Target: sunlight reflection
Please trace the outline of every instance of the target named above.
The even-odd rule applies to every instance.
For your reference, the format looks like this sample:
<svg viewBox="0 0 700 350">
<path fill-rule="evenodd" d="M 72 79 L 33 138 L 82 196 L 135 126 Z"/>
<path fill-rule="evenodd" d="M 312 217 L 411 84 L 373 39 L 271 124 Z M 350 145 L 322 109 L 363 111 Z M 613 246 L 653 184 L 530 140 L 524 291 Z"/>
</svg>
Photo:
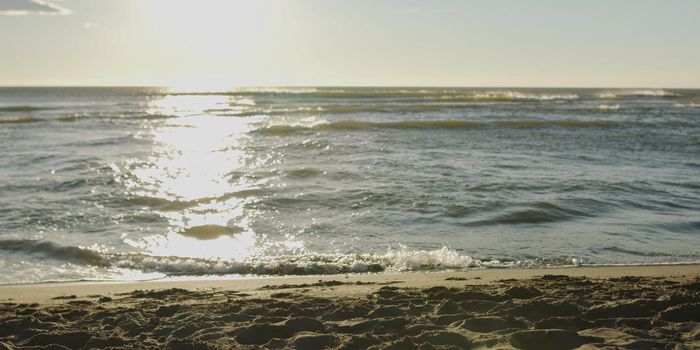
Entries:
<svg viewBox="0 0 700 350">
<path fill-rule="evenodd" d="M 245 152 L 243 141 L 262 117 L 225 117 L 209 114 L 229 108 L 238 102 L 226 96 L 176 95 L 152 101 L 146 113 L 178 117 L 166 119 L 151 130 L 154 144 L 152 155 L 144 162 L 135 162 L 131 168 L 132 179 L 126 184 L 131 196 L 146 198 L 155 204 L 156 211 L 169 221 L 169 232 L 134 239 L 126 237 L 125 242 L 155 255 L 207 258 L 242 259 L 258 254 L 263 248 L 257 243 L 258 238 L 252 230 L 244 206 L 248 197 L 237 194 L 243 191 L 255 190 L 258 185 L 240 173 L 250 156 Z M 246 102 L 252 106 L 255 102 Z"/>
<path fill-rule="evenodd" d="M 128 243 L 143 249 L 156 256 L 175 256 L 199 258 L 206 259 L 219 258 L 231 260 L 243 260 L 254 256 L 261 253 L 264 248 L 258 245 L 256 235 L 252 232 L 245 232 L 232 236 L 221 236 L 215 239 L 209 240 L 199 240 L 195 238 L 184 236 L 174 232 L 170 232 L 164 235 L 154 235 L 146 237 L 140 241 L 129 241 Z"/>
<path fill-rule="evenodd" d="M 154 154 L 149 160 L 150 166 L 137 169 L 133 172 L 138 178 L 140 183 L 153 192 L 157 197 L 172 200 L 188 201 L 214 199 L 232 191 L 239 191 L 249 187 L 244 183 L 231 183 L 227 178 L 230 173 L 244 164 L 245 154 L 239 149 L 241 139 L 251 128 L 251 119 L 227 118 L 207 116 L 198 116 L 169 119 L 161 126 L 153 130 L 156 147 Z"/>
<path fill-rule="evenodd" d="M 147 114 L 177 116 L 190 116 L 203 114 L 208 110 L 225 107 L 229 105 L 229 97 L 220 95 L 168 95 L 161 99 L 152 101 L 146 110 Z"/>
</svg>

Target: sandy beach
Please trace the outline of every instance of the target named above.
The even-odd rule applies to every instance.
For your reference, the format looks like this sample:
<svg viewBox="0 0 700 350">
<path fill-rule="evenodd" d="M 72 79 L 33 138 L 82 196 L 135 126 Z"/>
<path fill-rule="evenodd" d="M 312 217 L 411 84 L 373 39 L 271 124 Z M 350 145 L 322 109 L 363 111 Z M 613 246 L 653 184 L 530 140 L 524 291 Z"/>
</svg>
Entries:
<svg viewBox="0 0 700 350">
<path fill-rule="evenodd" d="M 700 265 L 592 267 L 544 269 L 487 269 L 457 272 L 374 274 L 263 278 L 232 280 L 165 280 L 142 282 L 100 282 L 54 283 L 0 286 L 0 349 L 78 349 L 101 348 L 126 349 L 247 349 L 265 348 L 284 349 L 467 349 L 471 348 L 528 349 L 620 348 L 641 349 L 692 349 L 700 346 Z"/>
</svg>

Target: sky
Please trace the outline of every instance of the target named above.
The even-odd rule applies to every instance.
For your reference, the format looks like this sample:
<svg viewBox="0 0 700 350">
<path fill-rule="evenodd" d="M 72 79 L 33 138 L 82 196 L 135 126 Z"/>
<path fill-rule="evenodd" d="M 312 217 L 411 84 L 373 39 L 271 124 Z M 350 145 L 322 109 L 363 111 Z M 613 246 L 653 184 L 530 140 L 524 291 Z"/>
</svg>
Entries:
<svg viewBox="0 0 700 350">
<path fill-rule="evenodd" d="M 533 0 L 433 1 L 361 0 L 343 1 L 309 0 L 0 0 L 0 85 L 72 85 L 169 86 L 198 89 L 246 86 L 453 86 L 618 87 L 700 88 L 700 0 L 595 0 L 577 1 Z"/>
</svg>

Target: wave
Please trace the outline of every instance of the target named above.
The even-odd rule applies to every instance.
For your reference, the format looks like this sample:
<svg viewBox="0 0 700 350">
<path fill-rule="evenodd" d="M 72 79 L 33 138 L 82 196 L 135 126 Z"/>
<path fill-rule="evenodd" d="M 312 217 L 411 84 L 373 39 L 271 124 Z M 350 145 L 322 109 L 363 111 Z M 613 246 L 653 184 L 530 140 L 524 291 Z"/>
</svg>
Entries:
<svg viewBox="0 0 700 350">
<path fill-rule="evenodd" d="M 598 97 L 602 99 L 612 99 L 628 97 L 675 97 L 679 96 L 678 94 L 660 89 L 638 89 L 634 90 L 622 90 L 608 91 L 598 94 Z"/>
<path fill-rule="evenodd" d="M 693 234 L 700 232 L 700 220 L 692 220 L 688 221 L 666 222 L 653 225 L 654 227 L 663 229 L 672 232 L 679 232 Z M 678 205 L 672 204 L 672 207 L 678 207 Z"/>
<path fill-rule="evenodd" d="M 231 235 L 243 232 L 243 228 L 235 226 L 224 226 L 212 224 L 208 224 L 204 225 L 195 226 L 185 229 L 179 233 L 183 234 L 182 235 L 198 239 L 203 240 L 215 239 L 224 235 Z"/>
<path fill-rule="evenodd" d="M 210 275 L 259 275 L 263 276 L 312 275 L 328 275 L 350 273 L 396 272 L 454 270 L 477 268 L 514 268 L 581 266 L 585 262 L 582 258 L 567 256 L 543 257 L 526 256 L 524 260 L 502 259 L 481 259 L 461 254 L 455 250 L 445 247 L 433 250 L 411 250 L 402 246 L 397 249 L 391 249 L 383 254 L 331 254 L 309 253 L 297 255 L 264 256 L 243 261 L 172 256 L 156 256 L 139 253 L 107 253 L 79 247 L 59 245 L 49 241 L 21 240 L 0 240 L 0 250 L 8 253 L 30 255 L 94 267 L 118 270 L 122 269 L 169 275 L 201 276 Z M 697 255 L 680 256 L 667 254 L 660 252 L 644 252 L 614 246 L 601 248 L 604 250 L 645 257 L 668 256 L 681 257 L 689 261 L 697 262 Z M 596 266 L 596 264 L 585 260 L 586 265 Z M 683 264 L 688 262 L 672 262 L 671 264 Z"/>
<path fill-rule="evenodd" d="M 685 104 L 681 103 L 677 103 L 673 105 L 673 108 L 700 108 L 700 103 L 697 103 L 693 102 L 691 103 L 687 103 Z"/>
<path fill-rule="evenodd" d="M 90 118 L 90 115 L 80 114 L 70 114 L 68 115 L 61 115 L 57 116 L 52 119 L 42 119 L 28 116 L 24 117 L 0 117 L 0 124 L 20 124 L 52 121 L 59 122 L 76 122 L 81 120 Z M 119 116 L 113 118 L 117 119 L 130 119 L 151 120 L 172 118 L 174 116 L 157 114 L 140 114 L 133 117 L 127 117 Z M 105 119 L 111 119 L 112 117 L 101 117 Z"/>
<path fill-rule="evenodd" d="M 598 106 L 598 110 L 609 111 L 617 110 L 621 107 L 620 106 L 619 104 L 602 104 Z"/>
<path fill-rule="evenodd" d="M 411 250 L 404 248 L 389 251 L 384 254 L 316 254 L 269 256 L 242 261 L 171 256 L 154 256 L 137 253 L 104 253 L 84 248 L 69 246 L 61 246 L 49 241 L 19 240 L 0 240 L 0 250 L 12 253 L 35 254 L 43 257 L 100 267 L 136 270 L 146 272 L 155 272 L 171 275 L 213 275 L 220 274 L 269 275 L 297 275 L 353 273 L 395 271 L 417 271 L 487 267 L 510 267 L 515 263 L 494 260 L 480 260 L 464 255 L 446 247 L 434 250 Z"/>
<path fill-rule="evenodd" d="M 473 128 L 481 126 L 483 123 L 476 121 L 454 120 L 409 120 L 394 122 L 374 122 L 354 120 L 342 120 L 334 122 L 318 121 L 310 123 L 276 124 L 265 126 L 256 130 L 258 133 L 277 135 L 292 134 L 300 132 L 323 130 L 362 130 L 387 128 L 391 129 L 398 128 Z"/>
<path fill-rule="evenodd" d="M 0 118 L 0 124 L 18 124 L 33 123 L 41 121 L 41 119 L 30 117 L 18 117 L 14 118 Z"/>
<path fill-rule="evenodd" d="M 64 261 L 74 262 L 92 265 L 105 265 L 105 260 L 103 255 L 95 251 L 78 247 L 70 246 L 62 246 L 49 241 L 19 240 L 0 240 L 0 250 L 11 253 L 37 254 L 46 257 Z"/>
<path fill-rule="evenodd" d="M 204 204 L 208 204 L 214 202 L 223 202 L 232 198 L 243 198 L 264 196 L 269 194 L 269 190 L 264 188 L 250 188 L 237 191 L 224 193 L 217 196 L 203 197 L 192 200 L 186 200 L 174 198 L 166 198 L 132 194 L 122 199 L 126 204 L 138 206 L 145 206 L 162 211 L 179 211 L 184 210 Z"/>
<path fill-rule="evenodd" d="M 194 201 L 190 201 L 174 199 L 169 199 L 157 197 L 141 196 L 128 196 L 123 200 L 127 203 L 138 206 L 145 206 L 164 211 L 181 211 L 198 205 L 205 200 Z"/>
<path fill-rule="evenodd" d="M 503 224 L 507 225 L 548 223 L 572 220 L 581 217 L 589 217 L 593 214 L 568 208 L 561 207 L 548 202 L 538 202 L 528 208 L 515 210 L 497 216 L 489 219 L 480 220 L 467 223 L 465 226 L 475 226 L 496 225 Z"/>
<path fill-rule="evenodd" d="M 83 119 L 87 117 L 87 115 L 81 114 L 72 114 L 70 115 L 62 115 L 55 118 L 54 120 L 61 122 L 72 122 L 77 121 Z"/>
<path fill-rule="evenodd" d="M 306 167 L 308 168 L 292 169 L 288 171 L 287 172 L 287 176 L 291 177 L 304 178 L 317 176 L 323 174 L 324 172 L 320 170 L 314 168 L 310 168 Z"/>
<path fill-rule="evenodd" d="M 277 135 L 293 134 L 313 131 L 334 130 L 346 131 L 380 129 L 467 129 L 492 127 L 525 128 L 565 127 L 570 128 L 598 128 L 628 126 L 646 126 L 651 125 L 658 126 L 659 122 L 652 123 L 640 121 L 600 120 L 556 119 L 518 119 L 487 121 L 467 120 L 454 120 L 450 119 L 442 120 L 411 120 L 376 122 L 350 119 L 330 122 L 324 120 L 305 123 L 279 124 L 272 124 L 258 128 L 256 132 L 264 134 Z M 683 123 L 669 121 L 669 123 L 684 125 Z"/>
<path fill-rule="evenodd" d="M 143 114 L 138 114 L 132 117 L 129 118 L 133 119 L 152 120 L 175 118 L 176 116 L 164 114 L 154 114 L 147 113 Z"/>
<path fill-rule="evenodd" d="M 382 104 L 376 103 L 368 104 L 328 104 L 314 107 L 306 106 L 291 108 L 272 108 L 264 107 L 241 110 L 232 110 L 226 109 L 212 113 L 212 115 L 238 117 L 246 117 L 270 115 L 330 115 L 372 113 L 415 113 L 436 112 L 448 110 L 470 110 L 486 108 L 481 101 L 472 100 L 460 101 L 427 101 L 429 100 L 413 101 L 408 100 L 398 102 L 392 101 Z"/>
<path fill-rule="evenodd" d="M 131 255 L 115 256 L 112 260 L 115 267 L 133 269 L 149 272 L 159 272 L 167 274 L 183 274 L 192 275 L 215 274 L 289 275 L 332 274 L 395 271 L 417 271 L 481 267 L 483 262 L 467 256 L 460 255 L 456 251 L 445 248 L 432 251 L 410 251 L 405 249 L 390 251 L 385 254 L 312 254 L 268 257 L 241 261 L 214 260 L 173 257 L 159 257 L 143 255 Z"/>
<path fill-rule="evenodd" d="M 45 109 L 45 108 L 30 106 L 24 105 L 21 105 L 17 106 L 12 106 L 0 107 L 0 112 L 28 112 L 40 110 Z"/>
<path fill-rule="evenodd" d="M 435 96 L 431 98 L 446 100 L 456 100 L 491 101 L 509 102 L 507 101 L 543 101 L 566 100 L 574 100 L 579 99 L 579 95 L 575 94 L 552 94 L 542 93 L 538 94 L 521 92 L 508 90 L 493 90 L 495 91 L 474 92 L 467 94 L 455 94 Z"/>
<path fill-rule="evenodd" d="M 225 91 L 185 92 L 170 92 L 166 95 L 204 95 L 237 96 L 259 95 L 266 96 L 271 95 L 275 96 L 286 95 L 293 97 L 303 97 L 349 99 L 398 98 L 402 99 L 413 98 L 433 100 L 497 101 L 505 102 L 512 101 L 537 101 L 570 100 L 578 99 L 579 95 L 572 93 L 558 93 L 493 89 L 489 90 L 449 89 L 432 88 L 428 89 L 408 88 L 242 88 Z"/>
<path fill-rule="evenodd" d="M 671 257 L 675 255 L 673 255 L 661 252 L 646 252 L 629 249 L 624 248 L 616 246 L 610 246 L 606 247 L 600 248 L 600 250 L 636 256 L 649 257 L 656 257 L 660 256 L 665 257 Z"/>
</svg>

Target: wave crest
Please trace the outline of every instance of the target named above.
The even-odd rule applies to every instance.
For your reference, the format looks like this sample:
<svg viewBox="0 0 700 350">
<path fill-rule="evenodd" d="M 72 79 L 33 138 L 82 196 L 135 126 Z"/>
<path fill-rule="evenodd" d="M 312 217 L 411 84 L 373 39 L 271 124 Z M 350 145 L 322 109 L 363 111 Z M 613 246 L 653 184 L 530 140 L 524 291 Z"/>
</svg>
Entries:
<svg viewBox="0 0 700 350">
<path fill-rule="evenodd" d="M 14 118 L 0 118 L 0 124 L 18 124 L 33 123 L 41 121 L 41 119 L 39 119 L 31 117 L 16 117 Z"/>
<path fill-rule="evenodd" d="M 214 275 L 231 274 L 254 275 L 298 275 L 354 273 L 392 271 L 418 271 L 500 266 L 510 266 L 497 261 L 484 261 L 460 254 L 456 251 L 445 247 L 435 250 L 409 250 L 404 247 L 381 254 L 318 254 L 310 253 L 299 255 L 265 256 L 242 261 L 171 256 L 155 256 L 137 253 L 105 253 L 79 247 L 63 246 L 47 241 L 19 240 L 0 240 L 0 250 L 12 253 L 34 254 L 48 258 L 95 266 L 136 270 L 144 272 L 155 272 L 171 275 Z"/>
<path fill-rule="evenodd" d="M 387 98 L 411 98 L 433 100 L 494 101 L 506 102 L 511 101 L 537 101 L 570 100 L 579 99 L 579 95 L 572 93 L 554 93 L 530 91 L 531 92 L 512 90 L 481 90 L 432 88 L 428 89 L 396 88 L 241 88 L 227 91 L 183 92 L 171 92 L 166 95 L 218 95 L 222 96 L 275 95 L 305 96 L 321 98 L 352 99 Z"/>
<path fill-rule="evenodd" d="M 674 97 L 678 96 L 678 94 L 660 89 L 637 89 L 633 90 L 608 91 L 598 94 L 598 97 L 602 99 L 612 99 L 628 97 Z"/>
<path fill-rule="evenodd" d="M 62 246 L 49 241 L 19 240 L 0 240 L 0 250 L 11 253 L 35 254 L 50 258 L 67 261 L 93 265 L 103 265 L 107 262 L 101 253 L 91 250 L 83 248 L 71 246 Z"/>
<path fill-rule="evenodd" d="M 346 131 L 380 129 L 466 129 L 492 127 L 525 128 L 566 127 L 572 128 L 634 126 L 645 126 L 646 122 L 636 121 L 602 120 L 556 119 L 518 119 L 489 121 L 467 120 L 409 120 L 378 122 L 350 119 L 330 122 L 324 120 L 306 123 L 272 124 L 258 128 L 255 132 L 273 135 L 282 135 L 324 130 L 331 131 L 335 130 Z"/>
<path fill-rule="evenodd" d="M 487 101 L 498 101 L 502 102 L 515 101 L 543 101 L 566 100 L 575 100 L 580 98 L 577 94 L 567 94 L 529 93 L 507 90 L 492 90 L 494 91 L 476 92 L 464 95 L 444 95 L 439 97 L 439 99 L 457 99 L 464 100 Z"/>
<path fill-rule="evenodd" d="M 20 105 L 18 106 L 12 106 L 0 107 L 0 112 L 28 112 L 40 110 L 45 108 L 24 105 Z"/>
</svg>

